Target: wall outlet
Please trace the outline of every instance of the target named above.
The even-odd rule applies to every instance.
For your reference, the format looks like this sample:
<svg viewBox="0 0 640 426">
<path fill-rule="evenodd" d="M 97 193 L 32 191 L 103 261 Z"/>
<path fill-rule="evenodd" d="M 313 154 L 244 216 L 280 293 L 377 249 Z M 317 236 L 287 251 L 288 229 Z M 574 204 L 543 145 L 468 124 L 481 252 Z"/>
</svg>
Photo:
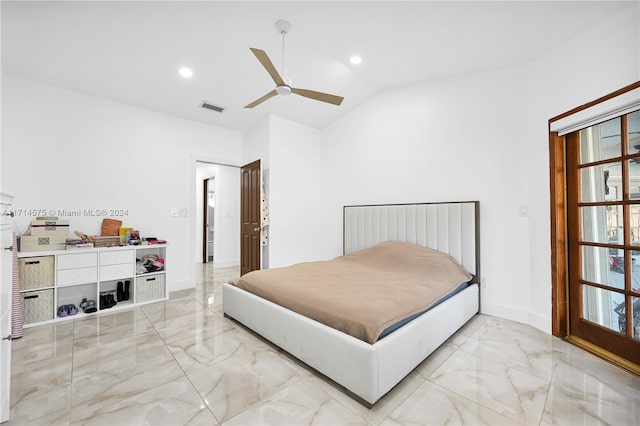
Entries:
<svg viewBox="0 0 640 426">
<path fill-rule="evenodd" d="M 171 208 L 170 211 L 170 216 L 173 217 L 178 217 L 178 209 L 176 208 Z"/>
</svg>

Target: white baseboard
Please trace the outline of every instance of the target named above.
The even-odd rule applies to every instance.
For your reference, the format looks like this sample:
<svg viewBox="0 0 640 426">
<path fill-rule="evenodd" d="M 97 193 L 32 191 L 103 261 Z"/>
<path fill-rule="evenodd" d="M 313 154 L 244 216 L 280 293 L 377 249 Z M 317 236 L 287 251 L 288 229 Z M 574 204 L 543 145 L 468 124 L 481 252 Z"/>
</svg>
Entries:
<svg viewBox="0 0 640 426">
<path fill-rule="evenodd" d="M 551 311 L 548 318 L 533 312 L 529 312 L 529 319 L 528 323 L 534 327 L 548 334 L 552 334 L 552 322 L 550 317 Z"/>
<path fill-rule="evenodd" d="M 213 264 L 214 268 L 227 268 L 231 267 L 238 266 L 240 265 L 240 261 L 239 259 L 227 260 L 223 260 L 219 261 L 214 259 L 214 260 Z"/>
<path fill-rule="evenodd" d="M 482 300 L 481 313 L 506 319 L 530 325 L 546 333 L 551 334 L 551 319 L 529 311 L 515 308 L 511 306 L 489 302 Z"/>
<path fill-rule="evenodd" d="M 190 280 L 183 280 L 181 281 L 175 281 L 167 282 L 167 293 L 172 293 L 170 292 L 186 289 L 194 288 L 194 283 L 189 281 Z"/>
</svg>

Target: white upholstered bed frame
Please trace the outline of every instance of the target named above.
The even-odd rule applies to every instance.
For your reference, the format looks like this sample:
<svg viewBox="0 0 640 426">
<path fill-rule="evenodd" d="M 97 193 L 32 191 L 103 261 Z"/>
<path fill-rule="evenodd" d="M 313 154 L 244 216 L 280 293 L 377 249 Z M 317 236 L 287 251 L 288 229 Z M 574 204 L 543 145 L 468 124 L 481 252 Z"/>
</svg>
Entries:
<svg viewBox="0 0 640 426">
<path fill-rule="evenodd" d="M 382 241 L 402 241 L 414 243 L 448 253 L 474 275 L 474 284 L 375 343 L 369 344 L 229 284 L 223 286 L 224 314 L 236 320 L 344 387 L 371 406 L 389 391 L 438 347 L 479 311 L 479 261 L 479 202 L 453 202 L 414 204 L 361 206 L 344 206 L 344 254 L 372 246 Z"/>
</svg>

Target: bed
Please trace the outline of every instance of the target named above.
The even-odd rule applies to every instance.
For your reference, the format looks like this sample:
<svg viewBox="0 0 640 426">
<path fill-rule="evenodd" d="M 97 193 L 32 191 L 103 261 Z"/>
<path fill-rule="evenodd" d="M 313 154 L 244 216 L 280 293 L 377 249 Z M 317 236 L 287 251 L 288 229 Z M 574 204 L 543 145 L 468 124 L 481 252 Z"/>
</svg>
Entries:
<svg viewBox="0 0 640 426">
<path fill-rule="evenodd" d="M 344 254 L 349 255 L 375 246 L 386 241 L 395 241 L 411 243 L 443 252 L 451 256 L 472 275 L 469 285 L 384 337 L 370 343 L 288 309 L 231 284 L 223 285 L 223 299 L 224 313 L 291 354 L 342 386 L 370 407 L 390 390 L 437 348 L 479 311 L 479 250 L 478 226 L 479 202 L 463 202 L 357 206 L 344 206 L 343 213 Z"/>
</svg>

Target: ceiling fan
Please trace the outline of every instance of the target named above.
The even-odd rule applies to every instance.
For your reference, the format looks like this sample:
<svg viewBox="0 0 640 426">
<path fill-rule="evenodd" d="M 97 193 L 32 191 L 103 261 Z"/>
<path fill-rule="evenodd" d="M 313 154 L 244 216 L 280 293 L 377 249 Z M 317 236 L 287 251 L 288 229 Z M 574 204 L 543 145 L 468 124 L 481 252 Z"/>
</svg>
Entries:
<svg viewBox="0 0 640 426">
<path fill-rule="evenodd" d="M 291 26 L 290 22 L 283 20 L 278 20 L 275 25 L 282 36 L 282 70 L 285 74 L 286 82 L 278 72 L 266 53 L 262 50 L 254 48 L 250 49 L 272 78 L 276 85 L 276 88 L 265 95 L 245 106 L 245 108 L 252 108 L 277 95 L 287 96 L 292 93 L 312 99 L 336 105 L 340 105 L 345 98 L 338 96 L 306 89 L 302 89 L 291 87 L 291 81 L 288 77 L 284 64 L 285 54 L 285 37 Z"/>
</svg>

